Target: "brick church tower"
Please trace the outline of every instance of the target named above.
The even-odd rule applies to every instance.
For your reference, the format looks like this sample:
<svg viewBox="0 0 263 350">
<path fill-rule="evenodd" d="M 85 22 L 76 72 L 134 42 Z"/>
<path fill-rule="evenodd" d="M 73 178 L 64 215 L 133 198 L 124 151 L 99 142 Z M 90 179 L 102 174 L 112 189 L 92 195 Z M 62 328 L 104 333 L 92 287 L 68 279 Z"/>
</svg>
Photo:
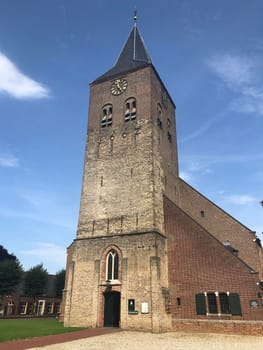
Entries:
<svg viewBox="0 0 263 350">
<path fill-rule="evenodd" d="M 208 319 L 212 315 L 216 319 L 263 320 L 262 297 L 262 248 L 252 232 L 188 185 L 178 177 L 178 161 L 176 140 L 175 105 L 152 63 L 134 19 L 133 27 L 114 67 L 91 83 L 90 94 L 88 129 L 78 227 L 76 237 L 68 250 L 66 282 L 64 292 L 62 317 L 66 326 L 85 326 L 96 327 L 109 326 L 158 332 L 175 329 L 177 319 Z"/>
</svg>

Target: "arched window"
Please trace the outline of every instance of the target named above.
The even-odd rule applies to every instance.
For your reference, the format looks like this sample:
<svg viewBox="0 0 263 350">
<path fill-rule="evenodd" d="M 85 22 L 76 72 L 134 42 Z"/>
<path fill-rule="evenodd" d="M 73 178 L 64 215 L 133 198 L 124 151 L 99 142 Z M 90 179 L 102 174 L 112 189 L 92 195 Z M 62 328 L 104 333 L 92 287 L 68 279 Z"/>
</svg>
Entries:
<svg viewBox="0 0 263 350">
<path fill-rule="evenodd" d="M 104 128 L 112 125 L 112 117 L 113 109 L 111 104 L 110 104 L 103 106 L 102 112 L 101 127 Z"/>
<path fill-rule="evenodd" d="M 160 105 L 161 104 L 158 104 L 157 109 L 157 125 L 158 125 L 161 130 L 163 126 L 162 119 L 162 109 Z"/>
<path fill-rule="evenodd" d="M 127 122 L 131 120 L 135 120 L 136 118 L 137 110 L 136 103 L 136 99 L 134 98 L 129 98 L 126 102 L 125 107 L 124 118 L 125 122 Z"/>
<path fill-rule="evenodd" d="M 108 254 L 106 260 L 106 280 L 110 281 L 113 280 L 117 280 L 118 278 L 119 260 L 118 254 L 113 250 L 111 250 Z"/>
</svg>

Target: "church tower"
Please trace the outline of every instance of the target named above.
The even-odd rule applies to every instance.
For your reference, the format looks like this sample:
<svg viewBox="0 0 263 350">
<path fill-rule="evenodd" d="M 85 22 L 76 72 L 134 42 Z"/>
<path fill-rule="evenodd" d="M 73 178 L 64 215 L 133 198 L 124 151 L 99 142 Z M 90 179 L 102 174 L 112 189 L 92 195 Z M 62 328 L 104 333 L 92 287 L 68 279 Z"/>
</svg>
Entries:
<svg viewBox="0 0 263 350">
<path fill-rule="evenodd" d="M 164 228 L 163 197 L 164 192 L 173 200 L 176 194 L 176 180 L 178 173 L 175 122 L 175 106 L 153 65 L 137 26 L 135 17 L 133 28 L 114 67 L 91 83 L 90 95 L 88 130 L 78 228 L 76 238 L 69 249 L 68 256 L 68 269 L 64 320 L 66 325 L 101 326 L 117 326 L 158 331 L 170 329 L 166 238 Z M 174 183 L 169 188 L 168 183 Z"/>
<path fill-rule="evenodd" d="M 78 227 L 76 237 L 68 249 L 67 270 L 61 318 L 66 326 L 101 327 L 106 326 L 160 332 L 173 329 L 185 330 L 184 318 L 188 328 L 227 332 L 242 326 L 238 321 L 263 320 L 263 253 L 261 245 L 254 233 L 178 177 L 178 162 L 175 117 L 175 105 L 153 65 L 137 26 L 135 16 L 132 30 L 113 68 L 93 81 L 90 86 L 89 117 Z M 246 329 L 252 329 L 250 324 Z"/>
</svg>

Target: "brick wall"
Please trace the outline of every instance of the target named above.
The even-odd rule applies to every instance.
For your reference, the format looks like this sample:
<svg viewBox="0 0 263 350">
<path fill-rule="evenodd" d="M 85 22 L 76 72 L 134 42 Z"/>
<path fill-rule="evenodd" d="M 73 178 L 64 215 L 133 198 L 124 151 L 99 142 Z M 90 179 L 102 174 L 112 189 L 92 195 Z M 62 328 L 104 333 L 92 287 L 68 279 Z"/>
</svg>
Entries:
<svg viewBox="0 0 263 350">
<path fill-rule="evenodd" d="M 251 321 L 253 322 L 245 321 L 221 321 L 191 320 L 173 320 L 173 330 L 181 332 L 189 332 L 193 333 L 194 332 L 211 333 L 234 334 L 245 335 L 262 336 L 263 332 L 263 322 Z"/>
<path fill-rule="evenodd" d="M 231 245 L 232 246 L 239 251 L 238 256 L 248 264 L 253 269 L 259 273 L 259 279 L 263 280 L 263 268 L 262 249 L 255 241 L 255 233 L 243 225 L 227 213 L 210 201 L 180 178 L 179 186 L 180 184 L 180 199 L 178 205 L 191 217 L 201 225 L 219 240 L 222 242 L 229 240 Z M 202 217 L 201 211 L 205 212 Z"/>
<path fill-rule="evenodd" d="M 219 316 L 215 315 L 205 316 L 196 316 L 195 295 L 199 293 L 212 292 L 222 292 L 239 293 L 242 310 L 242 316 L 231 316 L 235 319 L 254 320 L 263 320 L 263 311 L 262 298 L 257 297 L 260 290 L 257 285 L 258 279 L 258 274 L 251 273 L 251 269 L 241 260 L 228 251 L 222 244 L 174 204 L 165 198 L 165 218 L 167 237 L 168 255 L 169 284 L 171 299 L 171 311 L 174 319 L 191 318 L 229 319 L 230 316 Z M 257 300 L 259 306 L 254 308 L 250 306 L 250 300 Z M 180 306 L 176 302 L 177 298 L 180 298 Z"/>
</svg>

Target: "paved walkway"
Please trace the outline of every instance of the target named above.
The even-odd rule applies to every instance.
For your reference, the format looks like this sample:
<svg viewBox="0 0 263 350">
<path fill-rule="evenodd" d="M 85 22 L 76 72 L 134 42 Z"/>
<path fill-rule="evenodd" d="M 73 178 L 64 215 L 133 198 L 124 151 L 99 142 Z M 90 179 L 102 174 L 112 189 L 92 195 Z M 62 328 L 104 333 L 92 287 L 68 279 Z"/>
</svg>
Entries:
<svg viewBox="0 0 263 350">
<path fill-rule="evenodd" d="M 27 339 L 15 340 L 0 343 L 0 350 L 23 350 L 32 348 L 36 347 L 40 347 L 48 345 L 61 343 L 81 339 L 91 337 L 117 332 L 121 331 L 116 328 L 95 328 L 93 329 L 89 329 L 78 331 L 76 331 L 60 334 L 46 336 Z"/>
</svg>

